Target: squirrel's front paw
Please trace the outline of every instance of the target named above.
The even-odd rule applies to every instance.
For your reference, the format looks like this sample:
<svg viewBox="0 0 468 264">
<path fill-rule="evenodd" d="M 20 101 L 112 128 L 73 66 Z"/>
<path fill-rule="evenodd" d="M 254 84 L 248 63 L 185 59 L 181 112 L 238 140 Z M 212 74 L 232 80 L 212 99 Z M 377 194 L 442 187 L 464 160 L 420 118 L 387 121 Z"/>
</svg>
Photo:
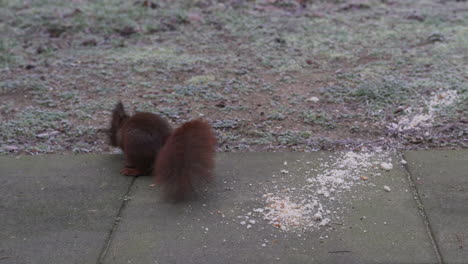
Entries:
<svg viewBox="0 0 468 264">
<path fill-rule="evenodd" d="M 135 168 L 130 168 L 126 167 L 120 170 L 121 174 L 125 175 L 126 176 L 138 176 L 144 174 L 141 171 Z"/>
</svg>

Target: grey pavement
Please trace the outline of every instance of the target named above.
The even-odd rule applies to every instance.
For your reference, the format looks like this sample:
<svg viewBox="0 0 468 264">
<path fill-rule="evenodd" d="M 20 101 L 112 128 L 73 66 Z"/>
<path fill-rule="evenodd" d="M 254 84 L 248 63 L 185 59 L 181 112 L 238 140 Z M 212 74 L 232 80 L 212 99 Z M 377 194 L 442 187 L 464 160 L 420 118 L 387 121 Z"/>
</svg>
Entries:
<svg viewBox="0 0 468 264">
<path fill-rule="evenodd" d="M 258 217 L 250 229 L 239 223 L 239 216 L 245 216 L 254 208 L 265 207 L 263 195 L 278 184 L 298 188 L 304 185 L 304 177 L 296 177 L 308 169 L 328 160 L 334 153 L 220 153 L 217 158 L 216 181 L 205 189 L 197 200 L 175 204 L 162 200 L 157 186 L 153 186 L 150 177 L 131 178 L 119 175 L 122 159 L 117 155 L 90 155 L 7 157 L 0 157 L 0 264 L 9 263 L 320 263 L 468 263 L 468 250 L 465 245 L 468 234 L 468 150 L 458 151 L 429 151 L 404 153 L 408 163 L 405 167 L 399 164 L 399 158 L 393 157 L 394 168 L 366 184 L 355 186 L 352 192 L 346 192 L 334 206 L 340 210 L 341 219 L 325 227 L 299 232 L 282 231 Z M 283 167 L 283 161 L 288 161 L 289 177 L 272 179 Z M 391 186 L 391 192 L 385 192 L 381 186 Z"/>
<path fill-rule="evenodd" d="M 122 202 L 122 197 L 128 189 L 131 179 L 123 177 L 116 177 L 119 171 L 117 165 L 121 160 L 116 156 L 104 156 L 86 155 L 84 156 L 30 156 L 18 158 L 10 157 L 1 157 L 0 162 L 0 264 L 9 263 L 95 263 L 108 237 Z"/>
<path fill-rule="evenodd" d="M 465 151 L 428 151 L 410 152 L 405 155 L 409 161 L 408 166 L 413 178 L 426 213 L 428 218 L 428 221 L 442 256 L 444 263 L 457 263 L 464 264 L 468 263 L 468 246 L 468 203 L 468 157 L 466 149 Z"/>
</svg>

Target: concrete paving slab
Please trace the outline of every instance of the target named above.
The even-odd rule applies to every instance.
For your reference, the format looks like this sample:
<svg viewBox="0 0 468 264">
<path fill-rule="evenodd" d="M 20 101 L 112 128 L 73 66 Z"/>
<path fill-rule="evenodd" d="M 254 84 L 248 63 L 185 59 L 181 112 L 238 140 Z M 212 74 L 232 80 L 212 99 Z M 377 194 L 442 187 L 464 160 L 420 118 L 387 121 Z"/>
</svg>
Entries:
<svg viewBox="0 0 468 264">
<path fill-rule="evenodd" d="M 35 263 L 95 263 L 111 230 L 116 216 L 122 203 L 122 199 L 130 184 L 131 178 L 119 176 L 120 157 L 113 155 L 78 155 L 58 156 L 0 157 L 0 263 Z"/>
<path fill-rule="evenodd" d="M 431 227 L 443 258 L 444 262 L 448 264 L 453 263 L 465 264 L 468 263 L 468 159 L 468 150 L 460 150 L 458 151 L 450 150 L 448 151 L 427 151 L 409 152 L 405 154 L 410 172 L 415 180 L 415 185 L 418 190 Z"/>
<path fill-rule="evenodd" d="M 305 172 L 330 159 L 330 153 L 232 153 L 219 154 L 216 171 L 217 181 L 209 187 L 199 200 L 180 204 L 169 203 L 161 200 L 158 188 L 150 186 L 152 182 L 150 177 L 139 177 L 130 191 L 130 197 L 103 263 L 291 263 L 438 263 L 436 255 L 409 187 L 405 170 L 394 161 L 394 169 L 375 177 L 371 174 L 365 184 L 356 186 L 328 205 L 332 215 L 335 208 L 340 218 L 334 218 L 327 227 L 306 229 L 302 231 L 283 231 L 270 224 L 259 215 L 251 214 L 249 219 L 244 219 L 256 208 L 266 207 L 264 193 L 279 191 L 288 186 L 299 189 L 307 185 Z M 239 222 L 252 219 L 257 221 L 249 228 Z M 288 173 L 281 173 L 286 160 Z M 391 186 L 391 192 L 384 191 L 383 185 Z M 291 195 L 295 190 L 289 189 Z"/>
</svg>

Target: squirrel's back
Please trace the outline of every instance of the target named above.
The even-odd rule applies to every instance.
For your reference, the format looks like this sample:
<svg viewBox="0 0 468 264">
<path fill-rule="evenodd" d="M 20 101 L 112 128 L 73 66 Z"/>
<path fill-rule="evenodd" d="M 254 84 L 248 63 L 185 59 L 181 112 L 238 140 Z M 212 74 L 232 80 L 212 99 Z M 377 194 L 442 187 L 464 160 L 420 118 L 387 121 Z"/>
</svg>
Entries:
<svg viewBox="0 0 468 264">
<path fill-rule="evenodd" d="M 159 152 L 167 140 L 171 132 L 171 128 L 168 122 L 158 115 L 150 113 L 141 112 L 135 114 L 129 118 L 122 127 L 122 142 L 121 147 L 125 153 L 127 162 L 138 170 L 129 169 L 128 172 L 136 172 L 132 174 L 147 174 L 154 169 L 154 162 Z"/>
<path fill-rule="evenodd" d="M 158 146 L 162 146 L 169 136 L 171 132 L 171 127 L 167 121 L 163 118 L 158 115 L 152 113 L 142 112 L 137 112 L 126 120 L 126 122 L 122 126 L 122 131 L 120 132 L 122 136 L 123 146 L 127 143 L 130 138 L 135 138 L 135 140 L 147 141 L 149 140 L 153 143 L 157 144 Z"/>
<path fill-rule="evenodd" d="M 135 176 L 148 174 L 153 169 L 155 159 L 159 151 L 162 147 L 172 131 L 170 124 L 164 119 L 158 115 L 152 113 L 142 112 L 138 112 L 131 116 L 126 113 L 122 102 L 118 102 L 112 112 L 112 118 L 109 131 L 110 141 L 111 145 L 119 147 L 123 150 L 125 157 L 125 167 L 121 170 L 122 174 L 130 176 Z"/>
</svg>

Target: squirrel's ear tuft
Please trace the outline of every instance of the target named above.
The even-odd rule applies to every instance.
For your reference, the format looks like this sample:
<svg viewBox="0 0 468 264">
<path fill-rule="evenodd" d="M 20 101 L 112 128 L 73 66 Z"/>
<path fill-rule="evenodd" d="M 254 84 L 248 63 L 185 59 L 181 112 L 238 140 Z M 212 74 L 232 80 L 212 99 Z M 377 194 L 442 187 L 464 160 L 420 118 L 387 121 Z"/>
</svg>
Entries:
<svg viewBox="0 0 468 264">
<path fill-rule="evenodd" d="M 124 107 L 121 101 L 119 101 L 116 105 L 112 112 L 112 116 L 111 125 L 109 130 L 109 134 L 111 143 L 111 145 L 116 146 L 118 146 L 118 141 L 119 141 L 117 137 L 118 131 L 121 128 L 128 116 L 125 111 Z"/>
<path fill-rule="evenodd" d="M 113 113 L 120 117 L 122 117 L 126 116 L 125 112 L 125 108 L 123 106 L 122 101 L 119 101 L 115 106 Z"/>
<path fill-rule="evenodd" d="M 126 117 L 128 115 L 126 115 L 124 107 L 121 101 L 119 101 L 116 105 L 113 111 L 113 115 L 116 117 L 122 118 L 122 119 Z"/>
</svg>

